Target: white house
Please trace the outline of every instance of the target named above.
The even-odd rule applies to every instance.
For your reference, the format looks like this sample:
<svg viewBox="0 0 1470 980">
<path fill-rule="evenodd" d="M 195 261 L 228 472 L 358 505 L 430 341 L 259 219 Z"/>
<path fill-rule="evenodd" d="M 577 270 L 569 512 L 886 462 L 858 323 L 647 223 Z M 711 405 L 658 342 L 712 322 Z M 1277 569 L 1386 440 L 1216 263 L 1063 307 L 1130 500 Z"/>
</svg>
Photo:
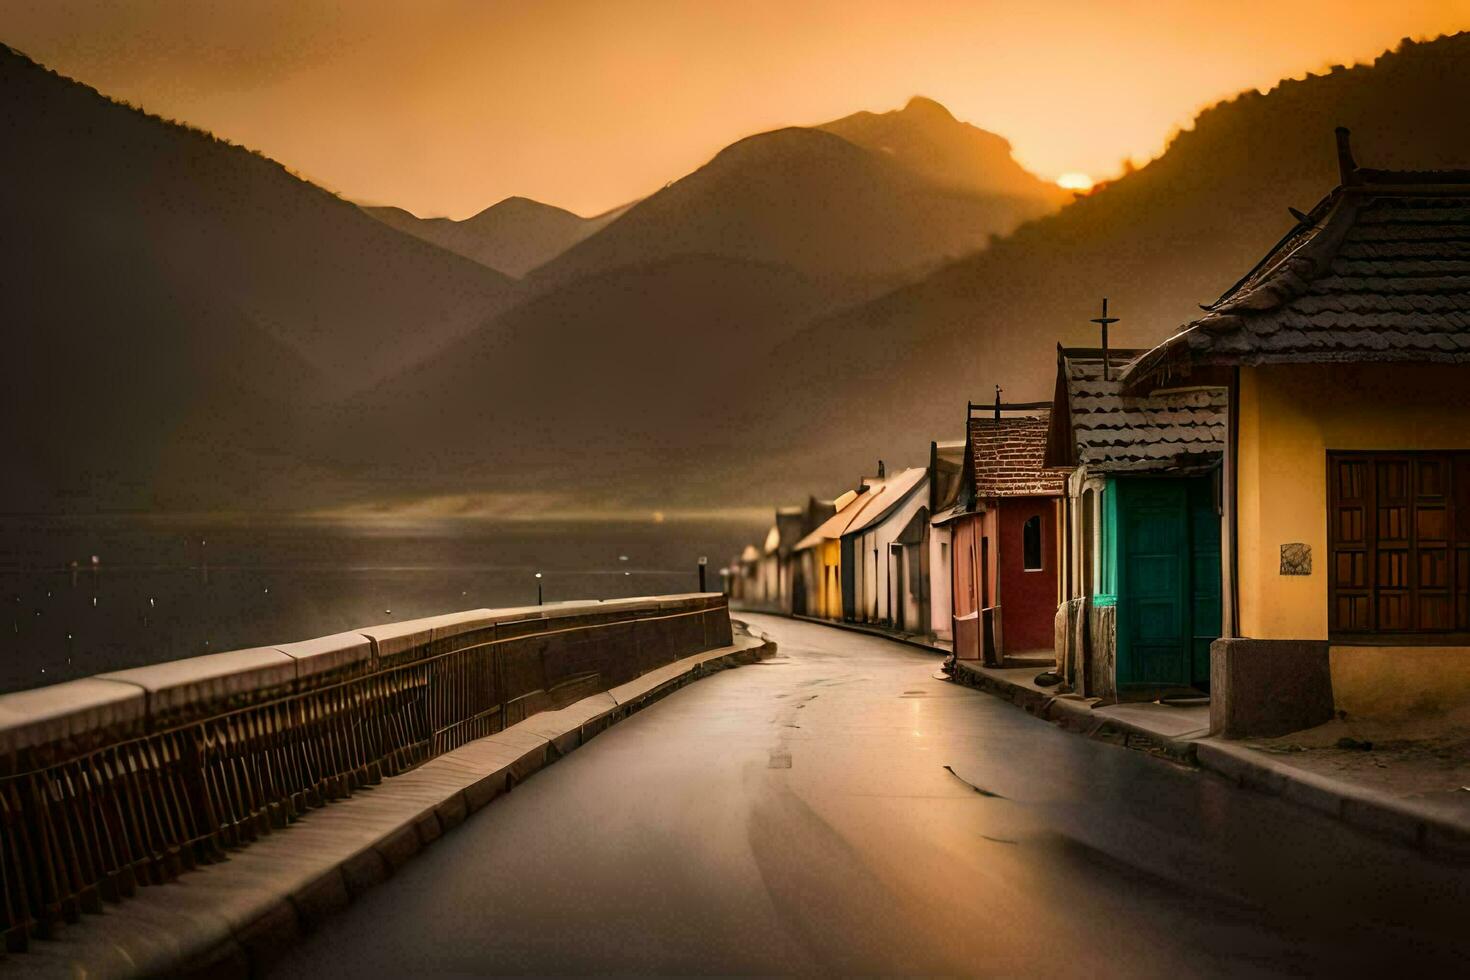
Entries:
<svg viewBox="0 0 1470 980">
<path fill-rule="evenodd" d="M 939 641 L 953 641 L 952 567 L 951 562 L 952 530 L 947 518 L 956 507 L 963 478 L 966 441 L 962 439 L 942 442 L 931 442 L 929 471 L 928 542 L 928 582 L 929 632 Z"/>
<path fill-rule="evenodd" d="M 882 481 L 881 493 L 873 493 L 869 504 L 843 535 L 844 554 L 853 556 L 853 605 L 843 611 L 856 621 L 879 623 L 914 632 L 927 632 L 929 620 L 926 598 L 925 578 L 928 493 L 928 473 L 926 467 L 914 467 Z"/>
</svg>

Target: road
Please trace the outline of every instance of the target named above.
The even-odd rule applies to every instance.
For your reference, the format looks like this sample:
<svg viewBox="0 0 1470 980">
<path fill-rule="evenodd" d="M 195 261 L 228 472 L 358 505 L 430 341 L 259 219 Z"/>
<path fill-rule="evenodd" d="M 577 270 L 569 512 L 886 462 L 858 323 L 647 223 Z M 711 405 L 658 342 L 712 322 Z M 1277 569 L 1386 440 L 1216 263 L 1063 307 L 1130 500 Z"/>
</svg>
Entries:
<svg viewBox="0 0 1470 980">
<path fill-rule="evenodd" d="M 1441 865 L 1276 799 L 1242 791 L 1215 776 L 1059 730 L 1002 701 L 936 678 L 937 657 L 894 642 L 811 624 L 753 615 L 744 617 L 780 644 L 777 658 L 694 683 L 610 730 L 494 803 L 289 953 L 276 972 L 283 976 L 527 973 L 893 973 L 1143 977 L 1393 973 L 1437 966 L 1463 974 L 1470 943 L 1465 917 L 1470 871 Z"/>
</svg>

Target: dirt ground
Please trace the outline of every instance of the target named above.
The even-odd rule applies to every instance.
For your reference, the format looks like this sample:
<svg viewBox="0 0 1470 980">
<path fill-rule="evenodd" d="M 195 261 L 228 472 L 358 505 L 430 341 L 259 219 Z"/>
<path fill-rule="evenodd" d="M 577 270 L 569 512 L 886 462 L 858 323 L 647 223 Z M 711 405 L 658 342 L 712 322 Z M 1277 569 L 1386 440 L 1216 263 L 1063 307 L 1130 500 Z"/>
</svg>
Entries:
<svg viewBox="0 0 1470 980">
<path fill-rule="evenodd" d="M 1392 795 L 1416 800 L 1464 815 L 1470 815 L 1470 706 L 1450 714 L 1399 720 L 1336 719 L 1323 725 L 1277 738 L 1247 740 L 1244 744 L 1270 754 L 1294 766 L 1326 776 L 1358 783 Z"/>
</svg>

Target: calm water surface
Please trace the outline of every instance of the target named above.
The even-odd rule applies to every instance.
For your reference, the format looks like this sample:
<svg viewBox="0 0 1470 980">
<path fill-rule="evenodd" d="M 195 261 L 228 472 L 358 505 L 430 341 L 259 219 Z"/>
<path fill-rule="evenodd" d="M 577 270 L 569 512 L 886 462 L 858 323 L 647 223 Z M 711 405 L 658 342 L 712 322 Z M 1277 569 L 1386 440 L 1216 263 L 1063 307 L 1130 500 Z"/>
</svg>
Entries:
<svg viewBox="0 0 1470 980">
<path fill-rule="evenodd" d="M 697 557 L 710 557 L 709 588 L 719 589 L 717 568 L 754 536 L 755 529 L 732 523 L 642 522 L 495 523 L 449 519 L 412 522 L 84 517 L 0 517 L 0 594 L 6 610 L 0 624 L 0 691 L 27 688 L 140 664 L 313 637 L 367 625 L 471 608 L 535 603 L 537 570 L 542 572 L 545 601 L 691 591 L 697 586 Z"/>
</svg>

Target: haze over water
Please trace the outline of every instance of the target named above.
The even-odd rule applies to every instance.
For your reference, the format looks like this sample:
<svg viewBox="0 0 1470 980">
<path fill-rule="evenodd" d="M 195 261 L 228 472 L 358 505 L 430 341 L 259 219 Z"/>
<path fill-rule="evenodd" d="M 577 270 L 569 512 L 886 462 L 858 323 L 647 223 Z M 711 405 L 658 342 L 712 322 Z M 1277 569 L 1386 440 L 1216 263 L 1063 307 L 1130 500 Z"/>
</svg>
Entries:
<svg viewBox="0 0 1470 980">
<path fill-rule="evenodd" d="M 644 522 L 491 522 L 457 519 L 398 521 L 0 516 L 0 593 L 7 609 L 0 623 L 0 691 L 22 689 L 148 663 L 305 639 L 360 627 L 465 609 L 533 604 L 537 599 L 535 572 L 541 570 L 545 601 L 686 592 L 697 588 L 697 558 L 709 556 L 708 587 L 719 589 L 718 569 L 752 533 L 742 523 Z"/>
</svg>

